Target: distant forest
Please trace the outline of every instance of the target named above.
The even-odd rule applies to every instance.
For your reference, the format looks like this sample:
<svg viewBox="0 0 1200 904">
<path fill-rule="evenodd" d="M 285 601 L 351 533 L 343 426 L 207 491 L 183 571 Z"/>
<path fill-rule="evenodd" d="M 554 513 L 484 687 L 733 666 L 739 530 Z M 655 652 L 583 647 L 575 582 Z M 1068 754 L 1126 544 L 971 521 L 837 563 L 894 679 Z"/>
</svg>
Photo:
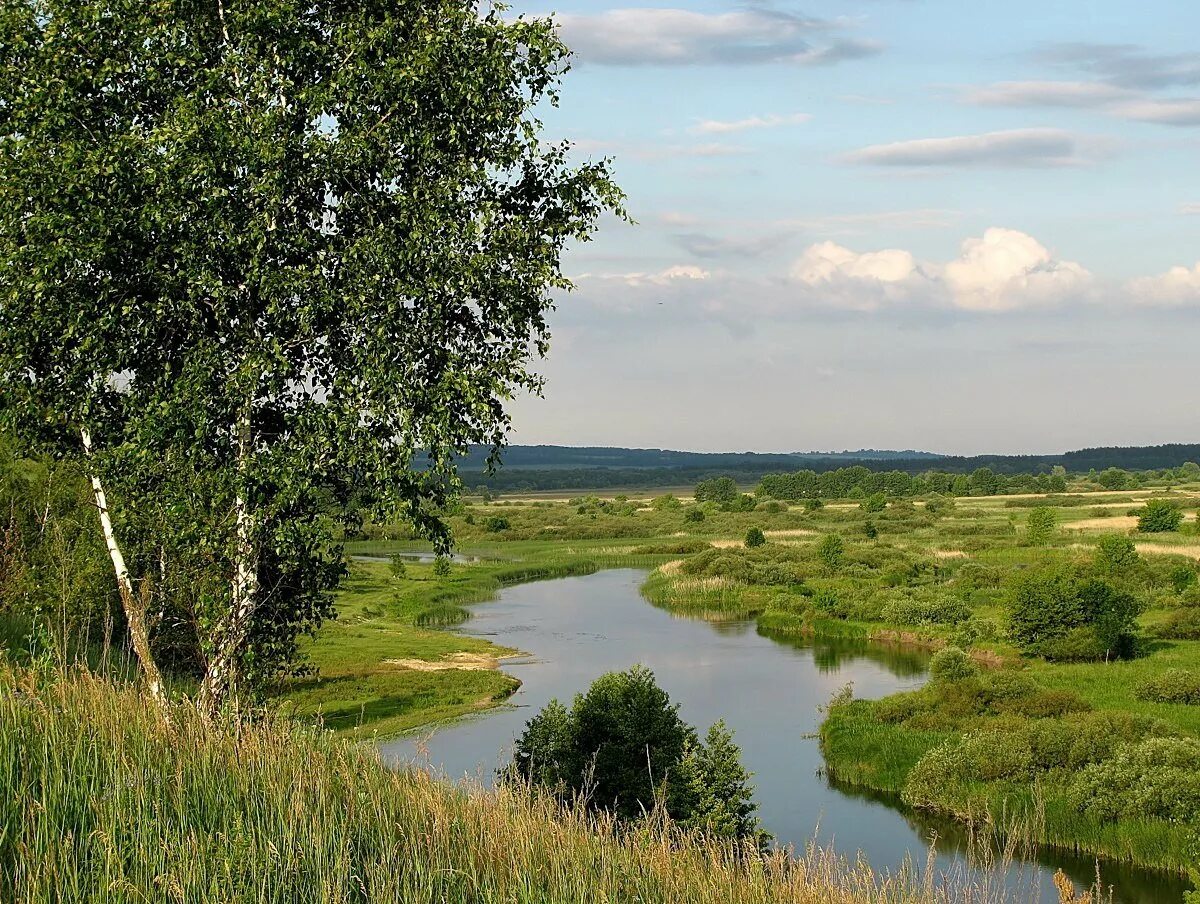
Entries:
<svg viewBox="0 0 1200 904">
<path fill-rule="evenodd" d="M 1004 455 L 948 456 L 919 451 L 860 450 L 852 452 L 759 454 L 755 453 L 704 453 L 610 447 L 511 446 L 504 450 L 501 467 L 492 475 L 485 474 L 486 450 L 475 450 L 460 462 L 463 481 L 469 487 L 485 486 L 494 491 L 540 491 L 617 488 L 655 488 L 691 485 L 714 476 L 729 476 L 741 484 L 755 484 L 766 475 L 803 470 L 824 472 L 858 465 L 874 471 L 901 471 L 912 474 L 933 470 L 967 475 L 982 467 L 999 474 L 1047 474 L 1058 465 L 1073 473 L 1087 473 L 1113 467 L 1134 471 L 1178 467 L 1187 462 L 1200 462 L 1200 444 L 1170 444 L 1157 446 L 1127 447 L 1100 447 L 1046 455 Z"/>
</svg>

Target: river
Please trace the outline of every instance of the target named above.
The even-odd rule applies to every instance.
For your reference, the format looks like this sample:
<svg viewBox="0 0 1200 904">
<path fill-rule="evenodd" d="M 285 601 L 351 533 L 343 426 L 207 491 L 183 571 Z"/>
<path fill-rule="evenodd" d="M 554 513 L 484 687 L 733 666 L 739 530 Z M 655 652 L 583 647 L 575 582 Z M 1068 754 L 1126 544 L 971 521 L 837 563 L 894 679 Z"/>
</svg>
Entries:
<svg viewBox="0 0 1200 904">
<path fill-rule="evenodd" d="M 382 744 L 384 757 L 395 764 L 420 762 L 452 778 L 474 777 L 488 784 L 497 766 L 509 760 L 513 739 L 551 697 L 568 702 L 601 674 L 641 663 L 654 671 L 661 686 L 681 705 L 681 716 L 703 732 L 717 719 L 724 719 L 741 747 L 745 764 L 753 773 L 761 823 L 781 842 L 802 849 L 810 841 L 832 846 L 852 859 L 860 851 L 875 870 L 897 871 L 908 857 L 923 869 L 933 836 L 937 836 L 937 869 L 949 885 L 970 879 L 1003 886 L 1018 900 L 1058 901 L 1050 878 L 1059 866 L 1084 887 L 1095 879 L 1095 861 L 1050 853 L 1012 864 L 1001 877 L 984 876 L 968 867 L 963 836 L 957 828 L 910 812 L 889 797 L 836 787 L 821 774 L 822 759 L 816 735 L 821 719 L 820 707 L 849 682 L 859 697 L 877 697 L 923 684 L 926 658 L 921 652 L 868 643 L 777 640 L 760 635 L 751 621 L 711 622 L 676 617 L 647 603 L 638 592 L 646 572 L 624 568 L 503 589 L 496 601 L 472 607 L 473 618 L 460 630 L 530 654 L 503 664 L 523 684 L 509 705 L 426 732 L 405 736 Z M 1106 863 L 1101 874 L 1123 904 L 1159 904 L 1180 901 L 1186 882 Z"/>
</svg>

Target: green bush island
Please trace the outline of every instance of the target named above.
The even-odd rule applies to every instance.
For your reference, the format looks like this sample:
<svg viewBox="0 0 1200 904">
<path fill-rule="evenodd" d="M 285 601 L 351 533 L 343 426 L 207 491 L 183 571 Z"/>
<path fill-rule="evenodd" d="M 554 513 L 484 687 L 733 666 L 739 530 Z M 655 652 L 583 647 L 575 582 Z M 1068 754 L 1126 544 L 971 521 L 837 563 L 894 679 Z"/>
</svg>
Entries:
<svg viewBox="0 0 1200 904">
<path fill-rule="evenodd" d="M 1174 503 L 1165 499 L 1151 499 L 1139 515 L 1138 524 L 1138 530 L 1143 533 L 1175 532 L 1180 528 L 1183 518 L 1182 513 Z"/>
<path fill-rule="evenodd" d="M 1172 668 L 1146 679 L 1136 686 L 1135 695 L 1137 699 L 1149 702 L 1200 705 L 1200 672 Z"/>
</svg>

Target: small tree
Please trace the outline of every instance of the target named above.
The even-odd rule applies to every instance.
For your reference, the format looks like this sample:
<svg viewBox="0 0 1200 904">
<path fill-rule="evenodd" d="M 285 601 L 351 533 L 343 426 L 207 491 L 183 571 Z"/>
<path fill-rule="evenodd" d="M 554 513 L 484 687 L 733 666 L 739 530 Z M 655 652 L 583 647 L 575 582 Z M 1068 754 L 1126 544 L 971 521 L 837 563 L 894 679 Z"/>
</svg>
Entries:
<svg viewBox="0 0 1200 904">
<path fill-rule="evenodd" d="M 881 493 L 875 493 L 863 499 L 860 503 L 860 508 L 864 513 L 871 514 L 881 512 L 885 510 L 887 506 L 887 499 L 885 494 Z"/>
<path fill-rule="evenodd" d="M 811 513 L 819 510 L 824 507 L 824 503 L 818 498 L 810 497 L 803 500 L 803 508 L 806 513 Z"/>
<path fill-rule="evenodd" d="M 1145 533 L 1174 532 L 1178 530 L 1182 523 L 1183 517 L 1182 513 L 1176 505 L 1167 499 L 1151 499 L 1139 517 L 1138 524 L 1138 531 Z"/>
<path fill-rule="evenodd" d="M 1099 474 L 1098 481 L 1104 488 L 1112 490 L 1119 490 L 1124 489 L 1128 486 L 1130 477 L 1129 473 L 1120 468 L 1114 467 L 1110 467 Z"/>
<path fill-rule="evenodd" d="M 1103 575 L 1115 578 L 1127 577 L 1142 563 L 1133 540 L 1124 535 L 1106 535 L 1099 539 L 1093 561 L 1097 571 Z"/>
<path fill-rule="evenodd" d="M 694 506 L 687 508 L 684 514 L 684 518 L 685 522 L 694 523 L 704 522 L 705 518 L 704 512 L 701 508 Z"/>
<path fill-rule="evenodd" d="M 445 577 L 450 575 L 452 571 L 450 557 L 443 555 L 439 555 L 435 557 L 432 568 L 433 574 L 438 577 Z"/>
<path fill-rule="evenodd" d="M 394 579 L 400 580 L 406 577 L 407 573 L 407 565 L 404 557 L 400 554 L 394 554 L 391 558 L 389 565 L 389 571 Z"/>
<path fill-rule="evenodd" d="M 609 673 L 596 680 L 585 694 L 578 695 L 569 710 L 555 699 L 530 721 L 515 746 L 513 763 L 500 771 L 501 777 L 549 789 L 565 802 L 581 796 L 591 809 L 609 811 L 624 819 L 634 819 L 662 804 L 670 817 L 684 826 L 728 839 L 760 838 L 748 773 L 741 764 L 740 752 L 730 732 L 719 721 L 700 742 L 694 728 L 679 717 L 678 709 L 648 669 L 638 666 L 625 672 Z"/>
<path fill-rule="evenodd" d="M 694 496 L 697 502 L 709 501 L 721 504 L 732 504 L 740 494 L 736 483 L 731 477 L 723 476 L 702 481 L 695 487 Z"/>
<path fill-rule="evenodd" d="M 759 527 L 751 527 L 746 535 L 744 542 L 745 547 L 751 549 L 763 546 L 766 542 L 766 538 L 764 533 Z"/>
<path fill-rule="evenodd" d="M 878 536 L 878 529 L 874 522 L 870 519 L 868 519 L 864 522 L 863 529 L 865 536 L 869 539 L 876 539 Z"/>
<path fill-rule="evenodd" d="M 828 569 L 832 571 L 838 569 L 842 562 L 844 554 L 844 543 L 840 535 L 832 533 L 824 536 L 818 545 L 817 550 L 818 556 Z"/>
<path fill-rule="evenodd" d="M 1026 542 L 1032 546 L 1044 546 L 1051 540 L 1055 533 L 1057 525 L 1057 517 L 1055 512 L 1052 508 L 1044 507 L 1037 507 L 1030 510 L 1027 520 Z"/>
<path fill-rule="evenodd" d="M 491 533 L 498 533 L 506 531 L 510 529 L 510 523 L 507 518 L 500 516 L 490 516 L 485 522 L 484 527 L 486 532 Z"/>
<path fill-rule="evenodd" d="M 956 646 L 947 646 L 936 652 L 931 658 L 929 668 L 930 677 L 934 682 L 945 683 L 960 681 L 977 676 L 980 672 L 979 665 L 963 650 Z"/>
</svg>

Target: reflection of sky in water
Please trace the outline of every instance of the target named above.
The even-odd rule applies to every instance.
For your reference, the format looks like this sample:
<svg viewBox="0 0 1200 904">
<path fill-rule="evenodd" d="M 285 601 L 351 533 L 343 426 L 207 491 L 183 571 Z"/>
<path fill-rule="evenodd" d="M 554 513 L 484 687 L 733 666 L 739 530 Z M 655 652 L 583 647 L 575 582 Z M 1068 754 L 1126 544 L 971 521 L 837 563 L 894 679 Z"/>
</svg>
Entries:
<svg viewBox="0 0 1200 904">
<path fill-rule="evenodd" d="M 809 644 L 760 636 L 751 622 L 712 624 L 675 617 L 644 602 L 638 591 L 644 572 L 618 570 L 508 588 L 496 602 L 476 606 L 464 630 L 531 654 L 504 666 L 524 683 L 509 706 L 446 726 L 431 735 L 396 739 L 381 746 L 385 757 L 400 763 L 427 756 L 429 764 L 453 779 L 471 775 L 489 782 L 496 767 L 510 758 L 513 739 L 535 713 L 554 696 L 567 702 L 601 674 L 641 663 L 651 668 L 674 701 L 681 703 L 681 716 L 703 731 L 721 717 L 735 732 L 746 764 L 753 772 L 762 822 L 780 841 L 801 847 L 814 838 L 851 856 L 860 849 L 877 868 L 896 869 L 909 854 L 922 866 L 933 825 L 907 817 L 878 796 L 839 792 L 817 774 L 823 762 L 815 735 L 821 721 L 819 707 L 850 681 L 857 696 L 876 697 L 923 683 L 923 655 L 851 642 Z M 1123 881 L 1130 902 L 1180 900 L 1182 886 L 1155 884 L 1149 897 L 1137 893 L 1137 883 Z M 938 826 L 936 832 L 948 839 L 938 861 L 941 869 L 955 869 L 960 843 L 950 827 Z M 1090 883 L 1095 870 L 1085 861 L 1063 865 L 1079 882 Z M 1046 901 L 1057 900 L 1044 869 L 1035 876 Z"/>
</svg>

